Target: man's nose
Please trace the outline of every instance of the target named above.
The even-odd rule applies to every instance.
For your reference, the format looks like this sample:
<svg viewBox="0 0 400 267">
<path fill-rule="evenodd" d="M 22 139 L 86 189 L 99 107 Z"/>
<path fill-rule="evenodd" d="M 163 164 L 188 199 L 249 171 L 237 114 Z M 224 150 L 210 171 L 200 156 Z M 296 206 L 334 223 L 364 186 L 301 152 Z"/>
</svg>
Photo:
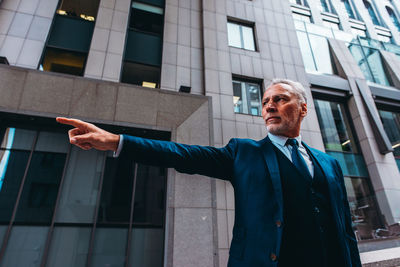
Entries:
<svg viewBox="0 0 400 267">
<path fill-rule="evenodd" d="M 272 101 L 270 101 L 265 104 L 265 108 L 267 112 L 274 112 L 276 111 L 276 107 L 274 102 Z"/>
</svg>

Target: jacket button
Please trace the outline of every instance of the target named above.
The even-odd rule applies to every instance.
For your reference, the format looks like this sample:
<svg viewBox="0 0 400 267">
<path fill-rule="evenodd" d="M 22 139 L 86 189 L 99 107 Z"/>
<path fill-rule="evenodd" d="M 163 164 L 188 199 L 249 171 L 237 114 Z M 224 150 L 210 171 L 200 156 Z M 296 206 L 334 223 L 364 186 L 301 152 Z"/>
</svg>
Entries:
<svg viewBox="0 0 400 267">
<path fill-rule="evenodd" d="M 318 207 L 314 207 L 314 209 L 315 213 L 319 213 L 320 211 Z"/>
<path fill-rule="evenodd" d="M 281 222 L 282 221 L 278 220 L 275 222 L 277 227 L 281 227 Z"/>
<path fill-rule="evenodd" d="M 276 261 L 277 259 L 277 258 L 276 254 L 272 253 L 270 254 L 270 258 L 272 261 Z"/>
</svg>

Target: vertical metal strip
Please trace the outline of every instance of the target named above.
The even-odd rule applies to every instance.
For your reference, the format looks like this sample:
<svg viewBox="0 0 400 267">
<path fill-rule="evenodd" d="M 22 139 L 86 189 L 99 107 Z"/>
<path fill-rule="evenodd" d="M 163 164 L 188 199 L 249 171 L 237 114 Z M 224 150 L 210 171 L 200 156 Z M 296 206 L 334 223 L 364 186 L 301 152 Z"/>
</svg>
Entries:
<svg viewBox="0 0 400 267">
<path fill-rule="evenodd" d="M 134 173 L 132 191 L 131 205 L 130 216 L 128 234 L 127 246 L 126 250 L 125 259 L 125 267 L 127 267 L 129 266 L 131 242 L 132 236 L 133 215 L 134 209 L 135 194 L 137 175 L 138 165 L 136 162 L 134 165 Z"/>
<path fill-rule="evenodd" d="M 92 254 L 94 243 L 95 234 L 97 225 L 98 213 L 99 208 L 100 204 L 100 201 L 102 193 L 103 184 L 105 168 L 107 156 L 107 152 L 104 152 L 103 167 L 102 165 L 101 177 L 99 183 L 100 184 L 99 188 L 99 192 L 97 197 L 95 210 L 93 228 L 92 228 L 90 240 L 88 252 L 86 264 L 87 267 L 90 267 L 92 258 Z"/>
<path fill-rule="evenodd" d="M 21 197 L 24 185 L 27 176 L 31 161 L 38 138 L 39 133 L 37 130 L 36 133 L 31 149 L 30 153 L 25 170 L 23 178 L 21 182 L 21 183 L 17 197 L 16 203 L 15 203 L 11 219 L 6 232 L 0 252 L 0 264 L 3 259 L 5 251 L 10 235 L 12 226 L 14 222 L 18 206 L 20 201 L 20 197 Z"/>
<path fill-rule="evenodd" d="M 45 245 L 44 253 L 43 254 L 41 263 L 40 267 L 45 267 L 47 260 L 48 255 L 48 251 L 50 247 L 51 240 L 54 228 L 54 224 L 58 209 L 60 199 L 62 190 L 63 189 L 64 181 L 69 161 L 72 145 L 69 145 L 65 162 L 62 175 L 58 192 L 52 218 Z"/>
</svg>

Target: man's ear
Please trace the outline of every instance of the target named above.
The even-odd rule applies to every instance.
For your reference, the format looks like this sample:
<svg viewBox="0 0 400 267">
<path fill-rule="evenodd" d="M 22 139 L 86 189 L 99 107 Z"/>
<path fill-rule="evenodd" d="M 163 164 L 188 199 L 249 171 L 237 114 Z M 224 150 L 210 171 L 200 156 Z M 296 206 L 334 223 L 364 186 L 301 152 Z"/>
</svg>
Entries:
<svg viewBox="0 0 400 267">
<path fill-rule="evenodd" d="M 307 110 L 308 111 L 307 107 L 307 103 L 302 103 L 300 104 L 301 106 L 301 110 L 300 115 L 303 119 L 307 114 Z"/>
</svg>

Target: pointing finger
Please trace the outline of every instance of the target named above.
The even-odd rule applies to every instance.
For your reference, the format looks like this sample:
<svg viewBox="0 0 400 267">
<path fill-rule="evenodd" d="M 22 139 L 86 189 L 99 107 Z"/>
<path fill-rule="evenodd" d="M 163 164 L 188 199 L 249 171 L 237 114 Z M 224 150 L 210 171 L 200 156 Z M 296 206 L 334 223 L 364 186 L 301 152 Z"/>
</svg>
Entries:
<svg viewBox="0 0 400 267">
<path fill-rule="evenodd" d="M 90 124 L 86 122 L 77 119 L 73 119 L 62 117 L 57 117 L 56 120 L 59 123 L 73 126 L 77 128 L 79 128 L 85 130 L 89 128 L 90 128 Z"/>
</svg>

